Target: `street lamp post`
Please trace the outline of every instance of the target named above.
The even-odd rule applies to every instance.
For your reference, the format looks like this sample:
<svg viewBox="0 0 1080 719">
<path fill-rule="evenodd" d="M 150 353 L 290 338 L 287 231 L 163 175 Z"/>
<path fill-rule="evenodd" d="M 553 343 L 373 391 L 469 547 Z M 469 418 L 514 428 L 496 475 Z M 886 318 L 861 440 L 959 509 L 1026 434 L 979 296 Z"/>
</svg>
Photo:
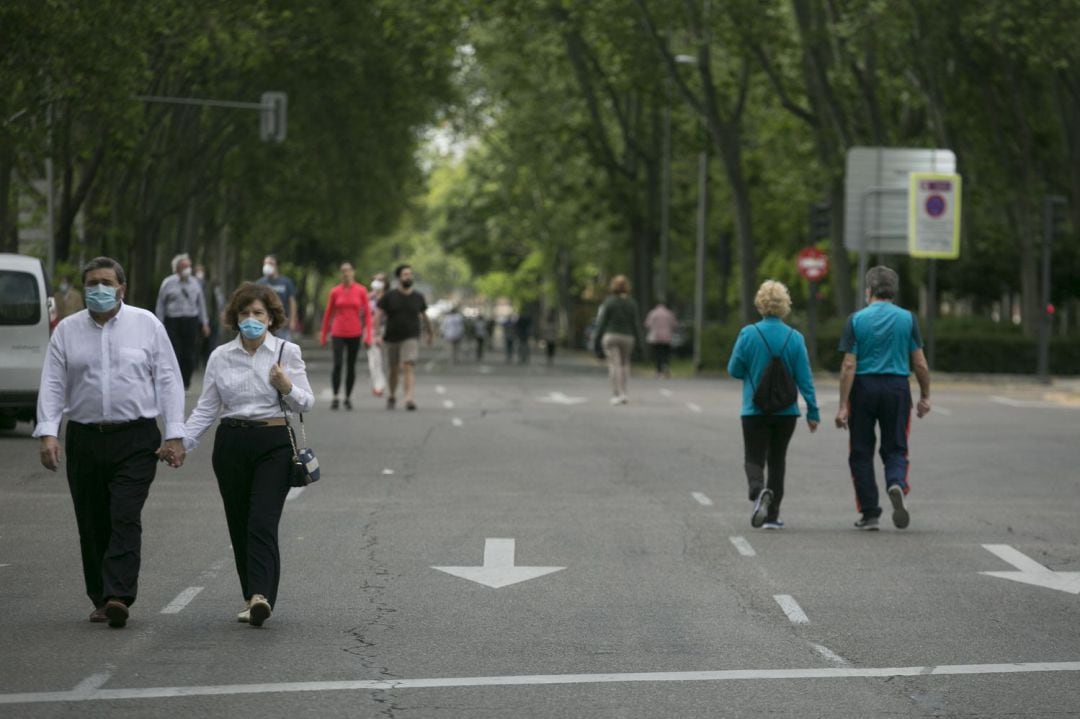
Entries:
<svg viewBox="0 0 1080 719">
<path fill-rule="evenodd" d="M 708 153 L 703 149 L 699 154 L 699 171 L 698 184 L 699 192 L 697 214 L 697 227 L 695 281 L 693 363 L 693 370 L 696 375 L 701 370 L 701 359 L 704 305 L 704 293 L 705 239 L 707 220 L 707 185 Z"/>
</svg>

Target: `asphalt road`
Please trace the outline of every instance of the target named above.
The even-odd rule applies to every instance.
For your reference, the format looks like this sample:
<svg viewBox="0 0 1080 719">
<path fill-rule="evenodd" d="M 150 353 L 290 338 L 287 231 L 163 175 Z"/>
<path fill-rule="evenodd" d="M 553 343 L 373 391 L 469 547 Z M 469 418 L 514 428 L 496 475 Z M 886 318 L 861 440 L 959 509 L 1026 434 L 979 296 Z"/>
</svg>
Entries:
<svg viewBox="0 0 1080 719">
<path fill-rule="evenodd" d="M 27 425 L 0 435 L 0 717 L 291 716 L 348 717 L 1080 717 L 1080 401 L 1034 388 L 947 383 L 934 391 L 935 413 L 912 426 L 911 528 L 897 532 L 885 516 L 881 533 L 857 532 L 844 433 L 832 427 L 836 382 L 821 382 L 824 425 L 812 436 L 801 422 L 790 451 L 783 531 L 751 530 L 743 473 L 737 384 L 726 380 L 632 380 L 630 405 L 609 407 L 607 379 L 598 367 L 466 363 L 453 368 L 432 352 L 422 359 L 415 412 L 387 411 L 359 382 L 356 410 L 329 412 L 328 355 L 317 350 L 306 353 L 319 402 L 306 427 L 322 464 L 322 481 L 290 498 L 282 525 L 284 575 L 275 615 L 259 630 L 234 621 L 242 603 L 210 461 L 211 434 L 180 471 L 161 467 L 144 514 L 144 551 L 140 596 L 123 631 L 88 623 L 73 512 L 63 476 L 41 469 Z M 540 576 L 493 588 L 464 577 L 485 564 L 490 583 L 512 582 L 529 566 Z"/>
</svg>

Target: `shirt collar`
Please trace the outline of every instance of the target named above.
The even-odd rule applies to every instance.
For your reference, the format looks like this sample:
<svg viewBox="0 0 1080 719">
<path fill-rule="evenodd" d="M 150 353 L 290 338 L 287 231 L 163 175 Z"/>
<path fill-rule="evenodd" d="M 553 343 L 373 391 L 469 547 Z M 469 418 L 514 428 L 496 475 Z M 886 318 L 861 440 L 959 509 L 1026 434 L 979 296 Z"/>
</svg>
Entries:
<svg viewBox="0 0 1080 719">
<path fill-rule="evenodd" d="M 280 346 L 284 341 L 271 333 L 267 330 L 268 335 L 264 341 L 255 352 L 259 353 L 265 350 L 271 351 L 276 356 Z M 246 353 L 246 349 L 243 347 L 241 334 L 237 333 L 233 340 L 227 344 L 228 351 L 238 351 Z"/>
</svg>

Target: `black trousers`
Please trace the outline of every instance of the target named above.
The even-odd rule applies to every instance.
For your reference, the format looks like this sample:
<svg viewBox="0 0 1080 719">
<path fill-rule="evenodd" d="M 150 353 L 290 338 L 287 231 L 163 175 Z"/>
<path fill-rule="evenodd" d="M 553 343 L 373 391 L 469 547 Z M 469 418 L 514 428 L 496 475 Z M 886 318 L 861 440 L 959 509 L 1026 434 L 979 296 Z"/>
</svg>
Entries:
<svg viewBox="0 0 1080 719">
<path fill-rule="evenodd" d="M 185 389 L 189 388 L 192 374 L 196 366 L 198 354 L 201 344 L 200 330 L 201 324 L 198 317 L 166 317 L 164 324 L 175 354 L 177 358 Z"/>
<path fill-rule="evenodd" d="M 212 461 L 224 507 L 238 575 L 245 601 L 255 594 L 266 596 L 272 606 L 276 603 L 281 565 L 278 538 L 278 526 L 289 490 L 292 450 L 286 426 L 241 428 L 219 425 L 216 435 Z"/>
<path fill-rule="evenodd" d="M 908 437 L 910 429 L 912 399 L 908 377 L 891 375 L 857 375 L 854 381 L 849 400 L 849 435 L 850 439 L 849 464 L 856 494 L 856 507 L 865 517 L 878 517 L 882 514 L 874 468 L 874 451 L 877 443 L 876 428 L 880 428 L 880 455 L 883 462 L 886 487 L 898 484 L 906 495 L 909 491 L 908 472 Z"/>
<path fill-rule="evenodd" d="M 662 374 L 667 372 L 669 367 L 672 347 L 670 343 L 655 343 L 651 345 L 653 349 L 657 373 Z"/>
<path fill-rule="evenodd" d="M 155 420 L 145 419 L 105 433 L 88 426 L 68 421 L 65 446 L 67 455 L 66 470 L 78 527 L 86 592 L 96 607 L 102 607 L 108 598 L 116 598 L 130 605 L 136 600 L 141 559 L 141 512 L 156 472 L 158 462 L 155 452 L 161 445 L 161 435 Z"/>
<path fill-rule="evenodd" d="M 332 336 L 333 365 L 331 377 L 333 395 L 336 397 L 340 388 L 343 360 L 345 368 L 345 397 L 350 398 L 354 386 L 356 362 L 360 345 L 360 337 L 347 338 Z"/>
<path fill-rule="evenodd" d="M 798 420 L 798 416 L 742 416 L 744 446 L 744 467 L 748 482 L 750 500 L 755 501 L 761 490 L 766 487 L 773 492 L 773 498 L 765 521 L 774 521 L 778 518 L 781 503 L 783 499 L 787 449 Z M 767 483 L 765 477 L 766 466 L 768 470 Z"/>
</svg>

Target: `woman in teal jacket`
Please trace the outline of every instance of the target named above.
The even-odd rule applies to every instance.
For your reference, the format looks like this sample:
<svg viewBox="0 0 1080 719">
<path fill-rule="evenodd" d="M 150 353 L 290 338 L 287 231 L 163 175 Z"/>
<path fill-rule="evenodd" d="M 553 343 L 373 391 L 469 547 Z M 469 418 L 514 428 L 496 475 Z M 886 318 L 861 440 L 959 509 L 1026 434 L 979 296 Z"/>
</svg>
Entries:
<svg viewBox="0 0 1080 719">
<path fill-rule="evenodd" d="M 764 370 L 774 356 L 779 356 L 794 380 L 807 405 L 807 421 L 810 432 L 815 432 L 820 420 L 810 364 L 803 335 L 783 322 L 792 307 L 788 288 L 779 282 L 767 280 L 760 287 L 755 298 L 755 306 L 763 318 L 760 322 L 744 327 L 737 338 L 728 366 L 728 372 L 734 378 L 743 380 L 743 399 L 741 417 L 744 442 L 744 467 L 748 481 L 750 501 L 754 502 L 751 524 L 754 528 L 781 529 L 784 523 L 778 518 L 783 497 L 786 453 L 800 413 L 797 401 L 784 409 L 768 414 L 755 404 L 753 397 Z M 769 470 L 767 483 L 765 476 L 766 466 Z"/>
</svg>

